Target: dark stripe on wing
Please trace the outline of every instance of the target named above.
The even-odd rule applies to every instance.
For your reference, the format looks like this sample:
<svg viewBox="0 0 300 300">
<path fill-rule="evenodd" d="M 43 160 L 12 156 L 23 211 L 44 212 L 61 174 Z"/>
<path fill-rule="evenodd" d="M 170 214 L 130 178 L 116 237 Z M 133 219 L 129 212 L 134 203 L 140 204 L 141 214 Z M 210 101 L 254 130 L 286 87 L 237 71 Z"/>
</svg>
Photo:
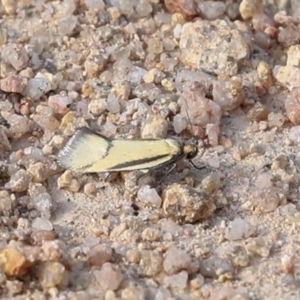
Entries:
<svg viewBox="0 0 300 300">
<path fill-rule="evenodd" d="M 167 154 L 163 154 L 165 155 L 160 155 L 153 157 L 143 159 L 133 160 L 123 163 L 115 165 L 112 167 L 107 170 L 121 169 L 134 166 L 141 164 L 149 163 L 154 161 L 157 160 L 169 157 L 171 155 Z M 171 160 L 173 160 L 172 158 Z"/>
<path fill-rule="evenodd" d="M 88 136 L 95 136 L 103 139 L 107 142 L 107 146 L 105 150 L 105 153 L 102 157 L 101 155 L 101 159 L 104 159 L 109 154 L 109 150 L 113 147 L 112 139 L 111 139 L 107 137 L 86 127 L 81 127 L 75 134 L 75 135 L 78 134 L 78 139 L 80 144 L 80 139 L 87 139 Z M 89 155 L 88 153 L 84 153 L 81 155 Z M 88 166 L 89 168 L 92 164 Z M 91 146 L 92 148 L 92 145 Z"/>
<path fill-rule="evenodd" d="M 86 134 L 89 135 L 93 135 L 98 136 L 104 139 L 109 142 L 113 141 L 109 138 L 95 131 L 94 131 L 87 127 L 81 127 L 77 129 L 77 133 L 78 132 L 82 135 Z"/>
</svg>

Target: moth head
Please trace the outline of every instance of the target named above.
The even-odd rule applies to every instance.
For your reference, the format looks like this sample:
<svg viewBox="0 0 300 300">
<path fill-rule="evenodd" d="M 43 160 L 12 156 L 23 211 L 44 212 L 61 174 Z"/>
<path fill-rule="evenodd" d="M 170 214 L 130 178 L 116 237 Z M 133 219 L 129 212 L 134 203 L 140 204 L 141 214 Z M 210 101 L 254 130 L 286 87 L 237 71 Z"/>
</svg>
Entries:
<svg viewBox="0 0 300 300">
<path fill-rule="evenodd" d="M 185 144 L 183 148 L 183 152 L 186 158 L 189 160 L 193 159 L 197 154 L 198 153 L 198 149 L 195 145 L 191 144 Z"/>
</svg>

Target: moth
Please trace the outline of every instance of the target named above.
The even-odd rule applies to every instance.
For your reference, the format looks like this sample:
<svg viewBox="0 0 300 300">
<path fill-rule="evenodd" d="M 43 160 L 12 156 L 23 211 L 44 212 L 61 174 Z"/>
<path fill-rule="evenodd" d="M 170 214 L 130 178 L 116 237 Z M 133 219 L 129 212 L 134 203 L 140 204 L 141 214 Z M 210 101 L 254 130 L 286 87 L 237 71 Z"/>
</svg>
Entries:
<svg viewBox="0 0 300 300">
<path fill-rule="evenodd" d="M 61 167 L 82 173 L 95 173 L 115 171 L 129 171 L 156 168 L 177 161 L 182 158 L 186 158 L 190 161 L 197 155 L 198 149 L 195 145 L 182 143 L 174 139 L 110 139 L 88 128 L 84 127 L 77 130 L 64 147 L 59 153 L 58 158 L 58 163 Z"/>
</svg>

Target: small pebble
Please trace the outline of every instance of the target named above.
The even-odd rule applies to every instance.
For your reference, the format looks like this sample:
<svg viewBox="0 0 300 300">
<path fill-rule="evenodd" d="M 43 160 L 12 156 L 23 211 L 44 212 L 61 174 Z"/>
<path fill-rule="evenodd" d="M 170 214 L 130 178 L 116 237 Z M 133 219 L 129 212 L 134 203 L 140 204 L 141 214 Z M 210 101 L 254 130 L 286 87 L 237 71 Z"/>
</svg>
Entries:
<svg viewBox="0 0 300 300">
<path fill-rule="evenodd" d="M 271 176 L 265 173 L 263 173 L 258 175 L 256 180 L 255 181 L 255 186 L 260 189 L 269 188 L 273 185 L 272 183 Z"/>
<path fill-rule="evenodd" d="M 91 100 L 88 106 L 88 111 L 95 116 L 99 116 L 105 112 L 108 106 L 107 101 L 106 103 L 105 99 L 93 99 L 95 100 Z"/>
<path fill-rule="evenodd" d="M 160 232 L 157 230 L 153 228 L 147 227 L 149 228 L 144 229 L 142 233 L 142 235 L 141 235 L 143 240 L 152 242 L 157 241 L 158 241 L 160 236 Z"/>
<path fill-rule="evenodd" d="M 198 274 L 197 273 L 196 277 L 190 280 L 190 284 L 191 290 L 199 290 L 204 284 L 205 280 L 203 276 L 204 275 Z"/>
<path fill-rule="evenodd" d="M 37 262 L 39 255 L 39 251 L 38 249 L 34 247 L 30 247 L 30 257 L 27 257 L 26 254 L 12 247 L 5 247 L 0 253 L 0 264 L 1 268 L 6 275 L 10 277 L 11 276 L 22 276 L 26 274 L 33 265 Z"/>
<path fill-rule="evenodd" d="M 87 78 L 94 78 L 98 76 L 99 76 L 100 72 L 104 70 L 105 67 L 107 62 L 107 58 L 99 53 L 98 51 L 96 52 L 91 51 L 91 52 L 87 57 L 84 64 L 86 75 L 87 73 Z"/>
<path fill-rule="evenodd" d="M 206 1 L 202 2 L 199 2 L 198 5 L 201 17 L 202 17 L 207 20 L 214 20 L 218 18 L 221 18 L 224 13 L 225 13 L 226 9 L 226 4 L 221 1 Z"/>
<path fill-rule="evenodd" d="M 219 124 L 222 114 L 222 110 L 220 106 L 215 102 L 211 100 L 206 98 L 203 94 L 204 93 L 203 89 L 200 85 L 192 84 L 187 84 L 184 86 L 184 90 L 181 96 L 178 100 L 178 103 L 180 107 L 180 115 L 190 122 L 195 126 L 206 127 L 207 124 Z M 193 76 L 195 74 L 192 74 L 186 79 L 194 81 Z M 219 98 L 219 94 L 214 97 Z M 215 130 L 217 128 L 211 128 Z"/>
<path fill-rule="evenodd" d="M 68 266 L 70 263 L 69 253 L 68 249 L 66 245 L 63 241 L 56 239 L 58 240 L 46 240 L 41 246 L 42 253 L 41 258 L 42 260 L 47 261 L 59 261 L 63 263 L 64 265 Z"/>
<path fill-rule="evenodd" d="M 66 15 L 65 17 L 61 18 L 58 22 L 57 26 L 58 32 L 60 35 L 61 36 L 65 36 L 72 35 L 73 32 L 78 22 L 77 16 L 71 15 L 70 16 Z"/>
<path fill-rule="evenodd" d="M 88 195 L 92 195 L 96 194 L 97 191 L 96 186 L 94 183 L 88 183 L 84 185 L 84 193 Z"/>
<path fill-rule="evenodd" d="M 136 67 L 138 66 L 133 66 L 129 72 L 127 76 L 128 80 L 132 85 L 136 85 L 140 84 L 143 78 L 143 77 L 147 72 L 144 68 Z"/>
<path fill-rule="evenodd" d="M 124 231 L 128 229 L 128 227 L 126 223 L 123 222 L 119 224 L 113 228 L 110 234 L 110 238 L 114 240 L 118 238 Z"/>
<path fill-rule="evenodd" d="M 217 124 L 207 124 L 206 127 L 206 134 L 208 138 L 209 144 L 212 146 L 216 146 L 218 145 L 219 129 L 219 125 Z"/>
<path fill-rule="evenodd" d="M 120 286 L 123 280 L 123 275 L 120 269 L 117 265 L 113 264 L 106 262 L 108 263 L 104 263 L 99 271 L 97 270 L 93 272 L 94 274 L 94 278 L 95 282 L 101 289 L 101 290 L 105 292 L 109 290 L 116 291 Z"/>
<path fill-rule="evenodd" d="M 44 95 L 51 90 L 51 83 L 45 78 L 33 78 L 29 80 L 27 86 L 24 90 L 22 94 L 30 98 L 35 101 L 39 99 L 40 99 L 40 97 Z"/>
<path fill-rule="evenodd" d="M 161 40 L 157 38 L 149 38 L 147 42 L 148 49 L 147 47 L 147 49 L 149 53 L 157 54 L 161 54 L 163 51 L 163 45 Z"/>
<path fill-rule="evenodd" d="M 183 131 L 187 128 L 188 124 L 187 120 L 179 114 L 178 114 L 174 116 L 173 121 L 173 126 L 176 133 L 177 134 L 181 133 Z"/>
<path fill-rule="evenodd" d="M 279 188 L 275 187 L 271 187 L 269 188 L 259 189 L 254 190 L 250 195 L 250 199 L 255 206 L 257 211 L 257 212 L 264 213 L 273 212 L 280 205 L 286 203 L 286 198 L 284 194 Z"/>
<path fill-rule="evenodd" d="M 117 7 L 109 7 L 107 10 L 112 20 L 114 20 L 119 19 L 122 14 L 121 13 Z"/>
<path fill-rule="evenodd" d="M 112 249 L 107 245 L 103 245 L 99 244 L 90 248 L 88 252 L 87 253 L 87 257 L 90 264 L 90 265 L 100 267 L 105 263 L 110 261 L 112 257 Z"/>
<path fill-rule="evenodd" d="M 45 219 L 49 219 L 51 216 L 56 210 L 57 206 L 50 194 L 46 193 L 42 193 L 36 196 L 31 200 L 33 205 L 41 214 L 41 216 L 47 218 Z"/>
<path fill-rule="evenodd" d="M 156 68 L 152 68 L 154 69 L 149 70 L 143 77 L 144 82 L 147 83 L 156 83 L 156 84 L 161 82 L 161 80 L 165 78 L 165 74 L 160 70 Z"/>
<path fill-rule="evenodd" d="M 286 274 L 294 274 L 296 263 L 296 259 L 295 255 L 291 255 L 285 254 L 281 257 L 281 261 L 282 267 L 283 269 Z"/>
<path fill-rule="evenodd" d="M 45 262 L 41 262 L 38 266 L 36 273 L 38 279 L 43 288 L 48 289 L 54 287 L 56 287 L 63 288 L 67 286 L 69 281 L 69 273 L 66 269 L 60 262 L 52 261 L 49 261 Z"/>
<path fill-rule="evenodd" d="M 113 94 L 109 94 L 107 98 L 107 110 L 112 113 L 115 114 L 120 112 L 120 107 L 121 109 L 119 101 Z"/>
<path fill-rule="evenodd" d="M 216 172 L 211 172 L 210 174 L 201 181 L 201 187 L 202 189 L 206 194 L 210 195 L 217 191 L 221 186 L 221 182 L 220 177 Z"/>
<path fill-rule="evenodd" d="M 244 20 L 246 20 L 255 16 L 255 15 L 260 13 L 263 12 L 263 7 L 264 9 L 262 2 L 259 0 L 242 0 L 241 4 L 240 2 L 239 10 L 241 15 Z"/>
<path fill-rule="evenodd" d="M 267 119 L 268 117 L 269 112 L 268 108 L 264 105 L 258 102 L 254 105 L 254 107 L 250 109 L 247 116 L 249 121 L 255 122 L 259 122 Z"/>
<path fill-rule="evenodd" d="M 200 273 L 205 277 L 213 278 L 217 278 L 225 274 L 233 276 L 234 270 L 234 269 L 229 261 L 220 257 L 216 255 L 213 255 L 208 258 L 201 261 L 200 264 Z"/>
<path fill-rule="evenodd" d="M 13 202 L 8 192 L 4 190 L 2 191 L 0 191 L 0 211 L 4 216 L 8 216 L 13 212 L 11 211 L 13 207 Z"/>
<path fill-rule="evenodd" d="M 139 263 L 140 257 L 140 253 L 136 250 L 131 249 L 126 252 L 126 256 L 127 260 L 131 263 L 135 263 L 135 264 Z"/>
<path fill-rule="evenodd" d="M 227 257 L 231 262 L 234 267 L 245 267 L 249 264 L 250 260 L 250 259 L 245 247 L 243 246 L 237 245 L 230 249 L 231 251 L 227 253 Z"/>
<path fill-rule="evenodd" d="M 276 211 L 279 215 L 285 217 L 283 218 L 291 223 L 299 223 L 300 221 L 300 213 L 298 209 L 292 203 L 288 203 L 288 204 L 278 207 Z"/>
<path fill-rule="evenodd" d="M 53 95 L 48 98 L 48 105 L 54 109 L 55 113 L 64 115 L 69 109 L 66 107 L 72 103 L 71 99 L 67 96 L 59 95 L 61 94 L 55 94 L 57 95 Z"/>
<path fill-rule="evenodd" d="M 142 127 L 141 137 L 145 139 L 148 138 L 166 138 L 168 129 L 168 123 L 166 119 L 164 118 L 159 114 L 149 114 L 146 119 L 143 128 Z"/>
<path fill-rule="evenodd" d="M 192 261 L 190 255 L 189 255 L 184 251 L 176 247 L 173 247 L 169 248 L 165 254 L 165 255 L 163 263 L 163 267 L 166 273 L 170 275 L 173 274 L 177 273 L 183 270 L 188 270 L 191 266 Z"/>
<path fill-rule="evenodd" d="M 23 91 L 26 87 L 28 82 L 27 78 L 17 75 L 12 75 L 10 76 L 9 76 L 0 80 L 0 90 L 10 93 L 22 93 Z"/>
<path fill-rule="evenodd" d="M 8 289 L 9 293 L 11 296 L 15 296 L 19 294 L 23 291 L 24 285 L 22 281 L 16 280 L 7 280 L 6 283 L 6 288 Z"/>
<path fill-rule="evenodd" d="M 141 187 L 140 187 L 137 194 L 138 199 L 142 202 L 146 204 L 151 205 L 158 208 L 161 207 L 162 201 L 162 200 L 155 189 L 150 187 L 149 185 L 145 185 Z"/>
<path fill-rule="evenodd" d="M 180 59 L 184 66 L 196 69 L 200 68 L 206 72 L 218 75 L 226 75 L 230 77 L 237 75 L 239 67 L 238 65 L 247 59 L 250 53 L 250 49 L 244 36 L 236 29 L 232 29 L 230 22 L 219 19 L 208 22 L 204 22 L 199 19 L 192 22 L 186 22 L 182 28 L 179 44 L 180 52 Z M 231 106 L 232 109 L 237 106 L 236 104 L 240 103 L 242 99 L 238 100 L 238 94 L 234 97 L 229 97 L 228 101 L 224 95 L 226 83 L 219 80 L 215 80 L 216 85 L 222 84 L 221 85 L 218 93 L 220 97 L 214 97 L 214 101 L 222 101 L 227 107 Z M 232 39 L 228 42 L 223 38 L 225 34 L 230 34 Z M 243 87 L 240 81 L 237 85 L 239 90 Z M 226 91 L 233 96 L 231 88 Z M 196 78 L 195 77 L 190 81 L 194 83 Z M 231 57 L 230 61 L 224 57 Z M 212 25 L 216 30 L 211 30 Z M 237 78 L 234 78 L 237 84 Z M 232 100 L 235 105 L 232 105 Z"/>
<path fill-rule="evenodd" d="M 300 126 L 298 125 L 296 126 L 294 126 L 290 128 L 289 135 L 289 139 L 295 143 L 297 143 L 297 145 L 300 141 Z"/>
<path fill-rule="evenodd" d="M 163 209 L 166 216 L 180 223 L 192 223 L 209 217 L 215 211 L 216 207 L 212 199 L 189 186 L 181 185 L 176 183 L 167 187 L 162 193 L 163 205 Z"/>
<path fill-rule="evenodd" d="M 77 192 L 81 188 L 81 184 L 77 180 L 73 178 L 73 175 L 71 171 L 70 170 L 66 170 L 57 180 L 57 184 L 60 189 L 64 188 L 72 192 Z"/>
<path fill-rule="evenodd" d="M 36 218 L 32 221 L 32 228 L 36 230 L 45 231 L 51 231 L 53 230 L 53 226 L 51 222 L 48 219 L 44 218 L 38 218 L 40 217 Z"/>
<path fill-rule="evenodd" d="M 97 10 L 101 10 L 105 8 L 105 4 L 104 4 L 103 0 L 85 0 L 84 2 L 88 8 Z"/>
<path fill-rule="evenodd" d="M 128 100 L 130 99 L 131 87 L 130 83 L 126 81 L 125 82 L 117 83 L 114 86 L 111 91 L 116 97 L 119 100 Z"/>
<path fill-rule="evenodd" d="M 27 170 L 32 176 L 32 182 L 41 183 L 42 183 L 46 180 L 47 176 L 48 169 L 44 163 L 39 162 L 31 165 L 30 165 L 28 169 Z"/>
<path fill-rule="evenodd" d="M 3 59 L 4 57 L 6 62 L 7 61 L 15 70 L 19 71 L 26 67 L 29 60 L 28 54 L 27 53 L 24 47 L 20 44 L 15 44 L 9 43 L 3 47 L 1 53 Z"/>
<path fill-rule="evenodd" d="M 195 1 L 191 0 L 184 1 L 182 0 L 177 1 L 175 0 L 165 0 L 165 2 L 164 2 L 167 9 L 170 13 L 179 13 L 183 15 L 186 19 L 190 19 L 195 16 L 199 13 L 197 5 Z"/>
<path fill-rule="evenodd" d="M 0 126 L 0 148 L 6 151 L 10 151 L 12 150 L 10 142 L 9 142 L 5 128 L 4 128 Z"/>
<path fill-rule="evenodd" d="M 42 228 L 44 227 L 48 229 L 46 230 L 40 230 L 32 232 L 31 236 L 30 237 L 30 241 L 32 245 L 42 246 L 46 241 L 52 241 L 58 238 L 58 235 L 53 229 L 49 230 L 50 226 L 47 223 L 48 220 L 44 219 L 42 220 L 44 221 L 37 223 L 39 224 L 34 224 L 33 228 L 36 227 Z"/>
<path fill-rule="evenodd" d="M 21 169 L 11 176 L 10 180 L 9 182 L 5 184 L 5 188 L 9 189 L 13 192 L 23 192 L 27 190 L 30 182 L 31 182 L 32 176 L 30 173 L 22 169 Z"/>
<path fill-rule="evenodd" d="M 268 88 L 274 84 L 272 74 L 272 72 L 269 65 L 264 61 L 261 61 L 257 67 L 257 70 L 258 76 L 261 80 L 264 86 Z"/>
<path fill-rule="evenodd" d="M 162 270 L 163 258 L 160 252 L 149 250 L 143 250 L 141 253 L 140 257 L 139 266 L 139 272 L 141 276 L 153 277 L 160 273 Z"/>
<path fill-rule="evenodd" d="M 15 114 L 11 114 L 7 119 L 7 120 L 10 125 L 10 131 L 12 135 L 16 138 L 20 138 L 21 137 L 30 130 L 30 125 L 29 120 L 27 116 L 23 116 Z"/>
<path fill-rule="evenodd" d="M 287 118 L 281 113 L 275 113 L 271 112 L 268 116 L 268 126 L 272 128 L 273 127 L 282 127 L 282 125 L 286 122 Z"/>
<path fill-rule="evenodd" d="M 185 289 L 187 285 L 188 281 L 188 272 L 186 271 L 182 271 L 178 273 L 168 276 L 164 278 L 164 284 L 166 287 L 170 287 L 173 290 L 177 291 L 181 291 Z"/>
<path fill-rule="evenodd" d="M 286 113 L 289 120 L 295 125 L 299 125 L 300 123 L 300 87 L 296 87 L 298 88 L 295 88 L 291 91 L 289 96 L 286 98 L 285 105 Z"/>
<path fill-rule="evenodd" d="M 45 130 L 48 130 L 52 132 L 56 131 L 59 127 L 60 126 L 60 122 L 54 117 L 54 113 L 53 109 L 47 106 L 41 106 L 43 105 L 36 107 L 36 114 L 34 114 L 32 118 L 39 126 Z"/>
<path fill-rule="evenodd" d="M 257 149 L 256 145 L 252 142 L 248 141 L 244 141 L 239 144 L 237 148 L 241 159 L 243 159 L 252 154 L 257 152 Z"/>
<path fill-rule="evenodd" d="M 300 40 L 300 31 L 298 27 L 294 24 L 292 23 L 288 23 L 284 28 L 280 28 L 279 32 L 278 33 L 278 41 L 286 47 L 289 47 L 298 44 Z"/>
<path fill-rule="evenodd" d="M 232 221 L 231 221 L 226 229 L 225 233 L 225 237 L 229 240 L 233 241 L 234 240 L 246 239 L 252 236 L 256 233 L 256 228 L 250 223 L 240 218 L 237 218 Z"/>
<path fill-rule="evenodd" d="M 246 247 L 248 252 L 261 257 L 269 257 L 270 253 L 270 248 L 266 243 L 265 239 L 261 237 L 255 237 L 257 238 L 252 238 L 247 240 L 246 243 L 247 241 Z"/>
<path fill-rule="evenodd" d="M 289 90 L 291 91 L 294 89 L 296 89 L 294 93 L 288 96 L 286 100 L 286 108 L 297 116 L 297 112 L 299 109 L 297 104 L 299 101 L 297 100 L 299 92 L 300 83 L 298 78 L 300 73 L 300 45 L 294 45 L 288 48 L 287 55 L 287 59 L 286 66 L 275 66 L 273 70 L 273 74 L 278 81 Z M 294 123 L 292 119 L 290 120 Z"/>
<path fill-rule="evenodd" d="M 122 299 L 127 300 L 142 299 L 146 299 L 146 289 L 138 284 L 133 285 L 135 286 L 130 287 L 130 286 L 123 289 L 121 295 Z"/>
</svg>

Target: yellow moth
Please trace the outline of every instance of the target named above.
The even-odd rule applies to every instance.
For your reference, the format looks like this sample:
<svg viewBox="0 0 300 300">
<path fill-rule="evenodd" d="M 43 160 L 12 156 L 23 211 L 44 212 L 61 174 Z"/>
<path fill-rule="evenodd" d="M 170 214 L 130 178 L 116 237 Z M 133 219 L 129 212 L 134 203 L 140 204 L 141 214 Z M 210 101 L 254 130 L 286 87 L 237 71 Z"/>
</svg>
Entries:
<svg viewBox="0 0 300 300">
<path fill-rule="evenodd" d="M 178 160 L 184 158 L 191 160 L 197 155 L 198 151 L 197 147 L 191 144 L 185 144 L 173 139 L 138 139 L 134 140 L 128 139 L 110 139 L 85 127 L 77 130 L 58 155 L 58 162 L 61 167 L 83 173 L 91 173 L 115 171 L 128 171 L 155 168 Z"/>
</svg>

